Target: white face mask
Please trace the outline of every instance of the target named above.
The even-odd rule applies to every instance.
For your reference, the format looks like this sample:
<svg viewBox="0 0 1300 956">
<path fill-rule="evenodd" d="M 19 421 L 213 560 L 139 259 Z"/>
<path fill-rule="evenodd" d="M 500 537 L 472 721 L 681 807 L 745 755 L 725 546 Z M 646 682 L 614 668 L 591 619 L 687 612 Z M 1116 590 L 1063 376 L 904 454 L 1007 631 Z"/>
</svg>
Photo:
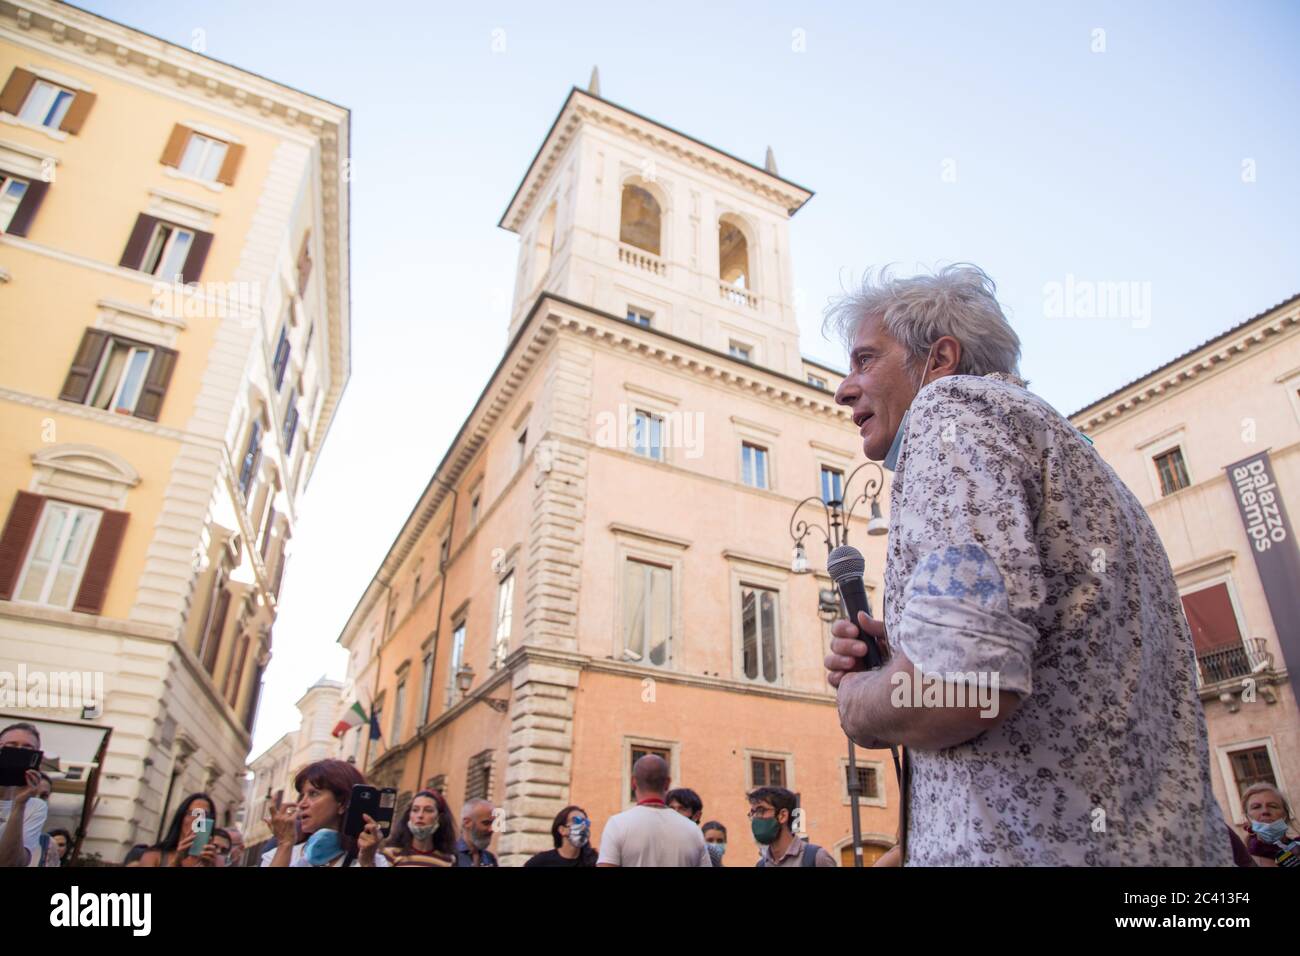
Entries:
<svg viewBox="0 0 1300 956">
<path fill-rule="evenodd" d="M 587 845 L 589 837 L 586 825 L 578 826 L 570 826 L 570 831 L 567 838 L 571 845 L 577 848 L 581 848 Z"/>
<path fill-rule="evenodd" d="M 417 839 L 422 841 L 430 838 L 437 830 L 439 825 L 436 818 L 434 823 L 426 826 L 417 826 L 413 824 L 409 825 L 409 829 L 412 835 Z"/>
</svg>

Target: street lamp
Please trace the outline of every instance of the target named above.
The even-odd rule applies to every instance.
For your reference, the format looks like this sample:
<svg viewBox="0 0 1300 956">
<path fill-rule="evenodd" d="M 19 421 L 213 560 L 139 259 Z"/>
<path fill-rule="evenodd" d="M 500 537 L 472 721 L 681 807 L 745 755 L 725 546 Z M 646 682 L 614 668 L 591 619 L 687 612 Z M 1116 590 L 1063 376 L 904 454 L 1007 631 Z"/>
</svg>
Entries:
<svg viewBox="0 0 1300 956">
<path fill-rule="evenodd" d="M 811 572 L 804 540 L 814 529 L 824 538 L 828 555 L 835 548 L 848 543 L 850 524 L 854 509 L 861 503 L 870 502 L 870 516 L 866 534 L 874 537 L 888 534 L 888 524 L 882 515 L 879 499 L 884 483 L 884 470 L 878 463 L 866 462 L 853 471 L 844 482 L 843 490 L 844 498 L 827 501 L 819 496 L 810 496 L 797 504 L 791 517 L 790 533 L 794 543 L 790 570 L 795 574 L 806 574 Z M 848 739 L 848 766 L 849 778 L 846 784 L 850 796 L 855 867 L 862 867 L 860 807 L 862 788 L 857 771 L 855 744 Z M 820 620 L 830 624 L 841 613 L 842 603 L 837 586 L 830 589 L 819 589 L 818 614 Z M 824 526 L 799 517 L 799 511 L 814 501 L 822 507 L 825 520 Z M 848 489 L 862 469 L 874 469 L 875 474 L 869 474 L 864 482 L 862 492 L 854 497 L 848 497 Z"/>
<path fill-rule="evenodd" d="M 466 661 L 455 673 L 456 685 L 463 699 L 467 696 L 475 675 L 474 668 Z M 509 705 L 509 701 L 487 697 L 479 697 L 475 699 L 488 705 L 495 711 L 503 714 L 507 712 Z"/>
<path fill-rule="evenodd" d="M 888 524 L 881 511 L 879 497 L 883 489 L 884 471 L 878 463 L 867 461 L 849 474 L 844 484 L 844 498 L 827 501 L 818 495 L 810 496 L 797 504 L 791 517 L 790 532 L 795 544 L 792 553 L 791 571 L 796 574 L 811 573 L 803 540 L 814 530 L 824 538 L 828 554 L 834 548 L 848 543 L 850 523 L 857 505 L 870 502 L 870 516 L 866 533 L 872 537 L 888 534 Z M 826 524 L 822 525 L 798 516 L 804 506 L 814 502 L 822 507 Z M 865 469 L 875 470 L 865 480 L 860 494 L 849 498 L 848 491 L 856 476 Z"/>
</svg>

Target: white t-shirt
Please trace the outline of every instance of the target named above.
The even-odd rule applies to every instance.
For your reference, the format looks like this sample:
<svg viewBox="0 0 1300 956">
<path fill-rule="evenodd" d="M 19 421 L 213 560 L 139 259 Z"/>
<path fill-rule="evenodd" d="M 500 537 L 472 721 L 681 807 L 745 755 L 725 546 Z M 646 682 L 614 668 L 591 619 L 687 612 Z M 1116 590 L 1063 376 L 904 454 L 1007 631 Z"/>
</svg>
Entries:
<svg viewBox="0 0 1300 956">
<path fill-rule="evenodd" d="M 259 867 L 269 867 L 274 857 L 277 847 L 273 847 L 263 853 L 260 858 Z M 296 865 L 304 849 L 305 843 L 300 843 L 293 846 L 291 851 L 290 866 Z"/>
<path fill-rule="evenodd" d="M 600 850 L 598 862 L 624 866 L 657 867 L 711 867 L 712 863 L 701 831 L 696 824 L 675 811 L 659 805 L 640 805 L 614 815 L 606 823 L 600 839 Z"/>
<path fill-rule="evenodd" d="M 48 816 L 48 806 L 44 800 L 33 797 L 27 801 L 23 816 L 23 833 L 22 844 L 29 853 L 29 864 L 34 861 L 39 865 L 38 855 L 43 852 L 39 841 Z M 13 800 L 0 800 L 0 833 L 2 833 L 12 814 Z"/>
</svg>

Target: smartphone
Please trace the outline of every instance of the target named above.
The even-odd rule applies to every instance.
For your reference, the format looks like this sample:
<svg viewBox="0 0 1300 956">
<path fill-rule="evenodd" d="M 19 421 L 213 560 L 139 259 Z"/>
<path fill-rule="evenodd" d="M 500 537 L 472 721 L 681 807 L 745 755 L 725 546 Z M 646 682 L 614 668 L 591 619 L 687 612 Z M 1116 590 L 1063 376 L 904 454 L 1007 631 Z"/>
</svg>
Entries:
<svg viewBox="0 0 1300 956">
<path fill-rule="evenodd" d="M 195 812 L 195 818 L 192 823 L 195 835 L 190 847 L 188 856 L 200 857 L 211 838 L 214 827 L 214 819 Z"/>
<path fill-rule="evenodd" d="M 0 786 L 9 787 L 22 787 L 26 785 L 26 771 L 31 770 L 38 771 L 43 757 L 43 751 L 17 747 L 2 747 L 0 751 Z"/>
<path fill-rule="evenodd" d="M 355 785 L 352 789 L 343 830 L 344 835 L 354 838 L 360 834 L 366 825 L 363 815 L 368 815 L 378 823 L 385 837 L 390 833 L 393 819 L 397 792 L 395 788 L 378 788 L 367 785 Z"/>
</svg>

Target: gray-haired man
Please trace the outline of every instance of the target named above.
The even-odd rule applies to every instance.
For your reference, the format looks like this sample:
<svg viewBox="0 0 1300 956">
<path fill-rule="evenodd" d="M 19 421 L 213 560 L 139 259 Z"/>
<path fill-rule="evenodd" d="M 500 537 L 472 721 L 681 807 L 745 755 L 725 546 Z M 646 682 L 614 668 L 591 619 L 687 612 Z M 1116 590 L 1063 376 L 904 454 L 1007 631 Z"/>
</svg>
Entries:
<svg viewBox="0 0 1300 956">
<path fill-rule="evenodd" d="M 880 671 L 848 672 L 865 649 L 855 625 L 837 621 L 827 663 L 845 731 L 863 747 L 907 746 L 912 760 L 905 863 L 925 865 L 1232 865 L 1231 848 L 1212 789 L 1204 718 L 1195 686 L 1191 640 L 1166 553 L 1143 507 L 1082 435 L 1017 377 L 1019 341 L 997 304 L 991 279 L 973 266 L 950 266 L 931 276 L 871 281 L 835 305 L 826 318 L 849 347 L 850 370 L 835 398 L 852 409 L 866 455 L 893 468 L 883 622 L 860 615 L 858 625 L 894 651 Z"/>
<path fill-rule="evenodd" d="M 495 809 L 492 803 L 484 799 L 470 799 L 464 806 L 462 813 L 462 835 L 456 844 L 457 867 L 492 866 L 499 866 L 496 857 L 487 849 L 492 839 Z"/>
</svg>

